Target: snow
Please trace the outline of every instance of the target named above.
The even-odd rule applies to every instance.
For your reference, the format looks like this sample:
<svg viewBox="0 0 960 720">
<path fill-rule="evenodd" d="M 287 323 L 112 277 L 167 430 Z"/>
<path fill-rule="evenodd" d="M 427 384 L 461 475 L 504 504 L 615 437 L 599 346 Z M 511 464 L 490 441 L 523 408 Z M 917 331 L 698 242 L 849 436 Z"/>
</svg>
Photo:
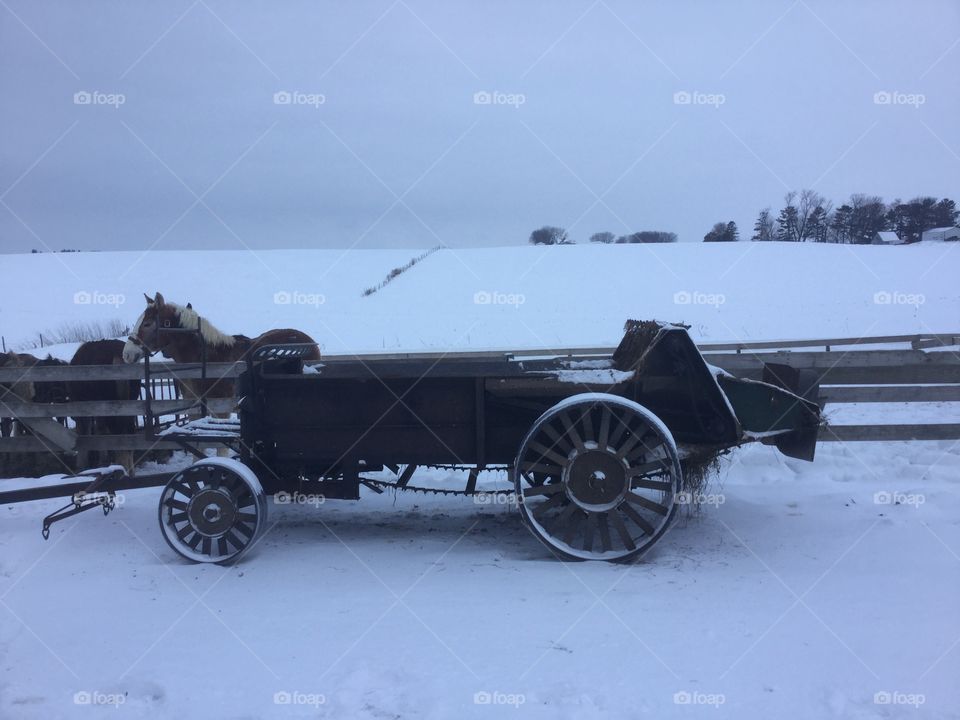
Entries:
<svg viewBox="0 0 960 720">
<path fill-rule="evenodd" d="M 61 504 L 57 500 L 3 507 L 0 628 L 4 655 L 0 718 L 90 717 L 567 718 L 691 717 L 864 718 L 956 718 L 960 587 L 960 452 L 945 443 L 822 444 L 813 464 L 784 458 L 768 447 L 747 447 L 726 458 L 700 512 L 687 513 L 639 565 L 559 562 L 524 528 L 513 507 L 454 498 L 367 492 L 361 501 L 272 506 L 263 541 L 235 568 L 185 564 L 166 546 L 156 526 L 156 490 L 131 491 L 107 518 L 97 512 L 55 525 L 49 542 L 39 539 L 40 518 Z M 120 702 L 121 706 L 74 705 L 74 695 L 85 692 Z M 923 705 L 882 705 L 882 696 Z M 685 701 L 723 703 L 690 708 Z"/>
<path fill-rule="evenodd" d="M 515 507 L 488 493 L 475 499 L 362 491 L 362 500 L 275 504 L 259 545 L 234 568 L 181 562 L 158 532 L 156 488 L 122 493 L 116 510 L 105 518 L 98 509 L 53 525 L 50 541 L 40 539 L 41 519 L 65 503 L 60 499 L 0 507 L 0 718 L 511 718 L 956 718 L 960 702 L 960 446 L 953 442 L 820 443 L 814 464 L 786 458 L 770 447 L 748 445 L 724 457 L 696 512 L 684 508 L 675 527 L 636 565 L 559 562 L 524 528 Z M 104 253 L 0 257 L 0 324 L 8 348 L 63 323 L 137 319 L 146 292 L 193 305 L 221 330 L 254 335 L 271 327 L 297 327 L 314 335 L 326 353 L 614 346 L 627 318 L 688 322 L 695 341 L 714 342 L 956 332 L 960 309 L 952 244 L 920 244 L 895 248 L 746 243 L 712 245 L 525 247 L 438 251 L 367 298 L 361 292 L 419 253 L 412 250 Z M 846 422 L 954 422 L 960 403 L 828 405 L 829 417 Z M 454 487 L 464 478 L 448 470 L 416 475 L 419 486 Z M 172 471 L 193 461 L 180 451 L 170 464 L 140 467 L 140 473 Z M 564 373 L 610 372 L 605 360 L 590 361 Z M 503 471 L 480 479 L 482 491 L 505 487 Z M 37 482 L 2 480 L 5 490 Z M 69 359 L 73 345 L 52 350 Z"/>
</svg>

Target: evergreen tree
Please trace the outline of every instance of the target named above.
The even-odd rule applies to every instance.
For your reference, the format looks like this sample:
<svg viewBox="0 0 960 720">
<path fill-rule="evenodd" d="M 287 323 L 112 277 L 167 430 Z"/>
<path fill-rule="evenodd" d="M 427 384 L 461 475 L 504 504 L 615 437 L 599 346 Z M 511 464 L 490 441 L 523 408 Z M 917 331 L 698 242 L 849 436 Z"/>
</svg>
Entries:
<svg viewBox="0 0 960 720">
<path fill-rule="evenodd" d="M 768 207 L 761 210 L 756 221 L 753 229 L 754 233 L 750 240 L 754 241 L 770 241 L 774 239 L 774 222 L 770 214 L 770 208 Z"/>
</svg>

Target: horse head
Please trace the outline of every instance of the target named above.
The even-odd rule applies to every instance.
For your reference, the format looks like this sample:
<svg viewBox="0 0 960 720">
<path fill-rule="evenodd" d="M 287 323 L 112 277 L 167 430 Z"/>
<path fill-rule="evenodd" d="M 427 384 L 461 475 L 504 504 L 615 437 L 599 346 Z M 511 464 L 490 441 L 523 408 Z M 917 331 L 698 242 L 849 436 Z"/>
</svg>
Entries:
<svg viewBox="0 0 960 720">
<path fill-rule="evenodd" d="M 137 322 L 123 349 L 123 360 L 127 363 L 139 362 L 147 354 L 152 355 L 158 353 L 165 354 L 173 341 L 172 335 L 161 330 L 182 328 L 179 309 L 175 304 L 166 303 L 162 295 L 158 291 L 153 299 L 144 294 L 147 306 Z"/>
</svg>

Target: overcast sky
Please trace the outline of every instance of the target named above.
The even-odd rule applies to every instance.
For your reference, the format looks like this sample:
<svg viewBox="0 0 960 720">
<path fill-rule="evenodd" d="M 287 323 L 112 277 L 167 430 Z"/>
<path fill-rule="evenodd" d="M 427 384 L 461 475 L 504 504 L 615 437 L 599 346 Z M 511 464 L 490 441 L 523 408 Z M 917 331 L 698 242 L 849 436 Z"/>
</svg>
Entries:
<svg viewBox="0 0 960 720">
<path fill-rule="evenodd" d="M 464 2 L 409 0 L 362 2 L 226 2 L 211 0 L 53 2 L 2 0 L 0 4 L 0 246 L 5 253 L 66 247 L 82 249 L 469 246 L 520 244 L 540 224 L 564 225 L 578 243 L 597 231 L 671 230 L 683 241 L 699 241 L 714 222 L 733 219 L 747 239 L 758 208 L 779 205 L 787 189 L 813 187 L 838 203 L 855 191 L 905 199 L 920 194 L 960 198 L 960 4 L 953 0 L 831 2 L 758 0 L 751 2 Z"/>
</svg>

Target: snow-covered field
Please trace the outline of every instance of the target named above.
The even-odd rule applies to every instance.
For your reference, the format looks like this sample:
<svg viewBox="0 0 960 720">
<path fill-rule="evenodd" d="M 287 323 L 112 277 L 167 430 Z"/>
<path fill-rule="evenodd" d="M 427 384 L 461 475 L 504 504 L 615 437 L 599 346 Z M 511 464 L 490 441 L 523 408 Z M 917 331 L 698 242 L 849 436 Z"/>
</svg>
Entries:
<svg viewBox="0 0 960 720">
<path fill-rule="evenodd" d="M 144 307 L 143 293 L 162 292 L 167 300 L 188 303 L 223 331 L 253 335 L 273 327 L 297 327 L 313 335 L 327 353 L 479 348 L 529 348 L 617 344 L 627 317 L 687 322 L 696 341 L 734 341 L 863 336 L 957 331 L 960 309 L 957 281 L 960 243 L 932 243 L 903 247 L 843 246 L 782 243 L 719 243 L 713 244 L 529 247 L 440 250 L 368 298 L 361 293 L 421 251 L 411 250 L 285 250 L 249 252 L 114 252 L 0 256 L 0 329 L 10 347 L 61 324 L 118 318 L 132 325 Z"/>
<path fill-rule="evenodd" d="M 267 532 L 254 552 L 233 569 L 184 564 L 165 546 L 156 524 L 157 491 L 132 491 L 108 518 L 91 513 L 56 525 L 48 543 L 40 539 L 40 522 L 60 501 L 0 507 L 0 718 L 100 717 L 559 718 L 956 718 L 960 707 L 960 448 L 955 442 L 820 444 L 814 464 L 785 459 L 770 447 L 747 447 L 725 459 L 699 513 L 687 516 L 637 565 L 558 562 L 525 530 L 511 507 L 433 496 L 364 494 L 362 501 L 272 507 Z M 223 330 L 251 334 L 276 326 L 296 326 L 316 336 L 326 352 L 616 344 L 626 317 L 687 321 L 696 340 L 721 341 L 959 331 L 960 309 L 955 244 L 904 248 L 743 244 L 717 245 L 514 248 L 439 251 L 368 298 L 360 294 L 417 251 L 273 251 L 256 253 L 112 253 L 0 257 L 0 326 L 8 346 L 66 322 L 137 318 L 145 291 L 193 305 Z M 875 422 L 887 408 L 843 407 L 844 422 Z M 930 404 L 923 421 L 943 419 L 949 408 Z M 443 481 L 439 471 L 417 483 Z"/>
</svg>

